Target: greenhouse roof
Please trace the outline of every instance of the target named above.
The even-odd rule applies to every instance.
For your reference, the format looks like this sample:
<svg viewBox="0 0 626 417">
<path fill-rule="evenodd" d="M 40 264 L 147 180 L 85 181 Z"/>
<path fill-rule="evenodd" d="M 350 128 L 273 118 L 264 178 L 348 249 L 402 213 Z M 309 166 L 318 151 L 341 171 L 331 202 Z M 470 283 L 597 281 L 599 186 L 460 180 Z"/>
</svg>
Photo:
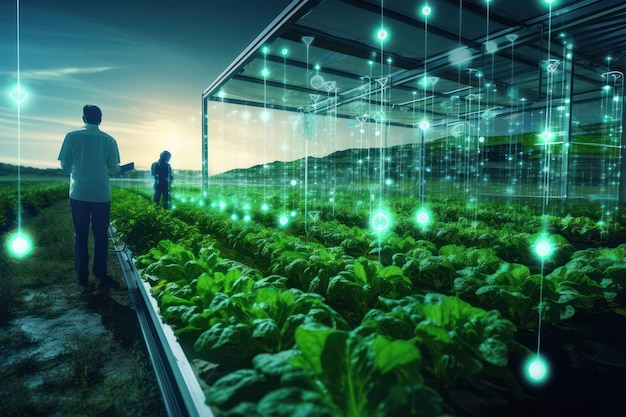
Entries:
<svg viewBox="0 0 626 417">
<path fill-rule="evenodd" d="M 425 14 L 424 3 L 404 0 L 296 0 L 203 92 L 204 99 L 286 110 L 323 113 L 331 111 L 339 117 L 368 117 L 367 110 L 378 104 L 384 104 L 387 109 L 384 116 L 388 122 L 401 125 L 415 125 L 415 112 L 428 111 L 435 121 L 440 113 L 442 120 L 456 99 L 464 105 L 458 107 L 467 115 L 475 110 L 471 104 L 487 94 L 493 115 L 508 113 L 522 102 L 527 106 L 545 106 L 551 71 L 573 74 L 573 80 L 562 83 L 564 90 L 571 89 L 573 101 L 581 103 L 597 97 L 606 81 L 623 83 L 621 71 L 626 67 L 626 3 L 621 0 L 502 0 L 440 0 L 431 2 L 431 14 Z M 380 29 L 386 30 L 387 38 L 379 40 Z M 562 71 L 569 64 L 574 71 Z M 570 95 L 558 93 L 566 99 Z"/>
</svg>

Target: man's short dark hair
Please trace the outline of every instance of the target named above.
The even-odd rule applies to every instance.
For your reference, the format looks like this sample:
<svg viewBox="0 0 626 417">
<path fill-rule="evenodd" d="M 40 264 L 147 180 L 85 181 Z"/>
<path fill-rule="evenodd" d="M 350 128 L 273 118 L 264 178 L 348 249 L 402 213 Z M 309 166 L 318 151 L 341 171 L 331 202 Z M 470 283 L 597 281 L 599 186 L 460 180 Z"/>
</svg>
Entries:
<svg viewBox="0 0 626 417">
<path fill-rule="evenodd" d="M 85 123 L 97 125 L 101 123 L 102 116 L 102 112 L 98 106 L 88 104 L 83 107 L 83 115 Z"/>
</svg>

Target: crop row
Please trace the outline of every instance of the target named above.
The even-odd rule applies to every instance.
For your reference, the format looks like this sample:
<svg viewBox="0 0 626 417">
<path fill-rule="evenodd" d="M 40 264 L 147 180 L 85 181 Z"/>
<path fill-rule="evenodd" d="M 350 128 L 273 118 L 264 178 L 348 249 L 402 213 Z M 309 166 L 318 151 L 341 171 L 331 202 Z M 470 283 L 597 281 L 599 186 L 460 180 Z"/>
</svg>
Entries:
<svg viewBox="0 0 626 417">
<path fill-rule="evenodd" d="M 382 239 L 370 239 L 365 231 L 335 223 L 329 227 L 344 238 L 336 247 L 328 242 L 341 240 L 337 235 L 322 244 L 325 226 L 319 225 L 319 236 L 310 239 L 258 224 L 233 223 L 218 213 L 188 206 L 169 213 L 156 207 L 145 198 L 117 191 L 113 210 L 118 229 L 138 254 L 137 260 L 145 278 L 153 280 L 162 315 L 180 337 L 191 341 L 202 358 L 237 362 L 237 371 L 210 376 L 207 397 L 212 405 L 233 415 L 278 415 L 276 410 L 308 404 L 311 415 L 355 416 L 410 415 L 440 415 L 442 408 L 440 393 L 467 380 L 475 383 L 489 374 L 512 381 L 507 362 L 510 351 L 529 351 L 515 341 L 516 326 L 531 330 L 538 322 L 539 290 L 543 288 L 542 318 L 553 323 L 568 319 L 578 310 L 589 310 L 612 296 L 624 286 L 626 246 L 575 251 L 564 238 L 556 242 L 561 254 L 546 276 L 533 272 L 529 266 L 501 259 L 497 248 L 429 240 L 391 234 Z M 216 245 L 233 254 L 232 259 L 222 258 Z M 518 239 L 529 247 L 527 235 Z M 246 265 L 241 260 L 252 260 L 254 265 Z"/>
<path fill-rule="evenodd" d="M 68 183 L 37 183 L 35 184 L 24 184 L 19 188 L 20 194 L 18 196 L 18 187 L 11 187 L 0 191 L 0 233 L 6 232 L 13 226 L 21 214 L 26 214 L 32 216 L 37 215 L 41 210 L 50 206 L 55 202 L 68 197 Z"/>
</svg>

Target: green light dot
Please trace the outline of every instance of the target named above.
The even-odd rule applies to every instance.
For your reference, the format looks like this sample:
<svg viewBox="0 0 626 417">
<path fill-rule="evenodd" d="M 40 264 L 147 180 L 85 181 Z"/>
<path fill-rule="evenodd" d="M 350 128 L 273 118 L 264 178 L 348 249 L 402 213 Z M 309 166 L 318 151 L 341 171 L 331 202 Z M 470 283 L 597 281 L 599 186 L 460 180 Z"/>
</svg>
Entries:
<svg viewBox="0 0 626 417">
<path fill-rule="evenodd" d="M 548 378 L 549 374 L 549 368 L 547 362 L 538 356 L 535 356 L 527 362 L 526 369 L 526 375 L 529 381 L 533 383 L 538 384 L 545 382 Z"/>
<path fill-rule="evenodd" d="M 31 238 L 22 231 L 21 230 L 14 233 L 9 236 L 6 244 L 6 248 L 10 256 L 17 258 L 23 258 L 27 256 L 32 252 L 33 246 Z"/>
<path fill-rule="evenodd" d="M 389 216 L 381 211 L 379 211 L 372 217 L 371 221 L 371 225 L 373 229 L 377 232 L 382 232 L 386 230 L 390 227 L 391 223 Z"/>
<path fill-rule="evenodd" d="M 551 253 L 553 249 L 552 245 L 546 238 L 542 239 L 536 244 L 535 248 L 535 252 L 536 252 L 538 256 L 542 257 L 542 258 L 547 256 Z"/>
<path fill-rule="evenodd" d="M 285 215 L 281 215 L 279 219 L 279 224 L 282 226 L 288 225 L 287 224 L 289 220 L 287 216 Z"/>
<path fill-rule="evenodd" d="M 425 210 L 421 210 L 419 211 L 418 211 L 415 217 L 416 220 L 419 225 L 426 225 L 430 220 L 430 214 Z"/>
</svg>

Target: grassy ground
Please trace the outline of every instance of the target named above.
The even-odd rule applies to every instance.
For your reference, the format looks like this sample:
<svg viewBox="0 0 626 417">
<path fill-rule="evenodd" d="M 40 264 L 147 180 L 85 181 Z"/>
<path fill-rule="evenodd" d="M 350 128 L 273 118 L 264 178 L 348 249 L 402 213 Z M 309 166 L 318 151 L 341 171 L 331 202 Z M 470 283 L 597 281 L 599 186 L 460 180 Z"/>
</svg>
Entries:
<svg viewBox="0 0 626 417">
<path fill-rule="evenodd" d="M 9 259 L 5 253 L 0 258 L 0 306 L 0 398 L 0 416 L 166 416 L 165 410 L 159 389 L 144 345 L 141 333 L 116 256 L 109 256 L 109 274 L 121 285 L 121 289 L 103 292 L 97 291 L 85 294 L 76 283 L 73 271 L 72 239 L 73 235 L 69 202 L 65 200 L 46 210 L 34 219 L 24 219 L 23 224 L 33 236 L 36 247 L 31 257 L 20 260 Z"/>
</svg>

